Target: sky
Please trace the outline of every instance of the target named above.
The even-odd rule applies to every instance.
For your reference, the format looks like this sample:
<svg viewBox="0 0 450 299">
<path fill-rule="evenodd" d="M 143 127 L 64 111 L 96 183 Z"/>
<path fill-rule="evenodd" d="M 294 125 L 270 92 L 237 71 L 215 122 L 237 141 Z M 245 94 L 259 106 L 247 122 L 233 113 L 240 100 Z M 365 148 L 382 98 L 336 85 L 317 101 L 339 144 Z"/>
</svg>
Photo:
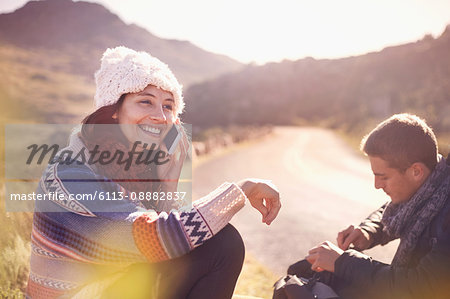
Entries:
<svg viewBox="0 0 450 299">
<path fill-rule="evenodd" d="M 127 23 L 134 23 L 145 28 L 158 37 L 187 40 L 204 49 L 216 53 L 224 54 L 242 62 L 259 64 L 286 59 L 294 60 L 306 57 L 323 58 L 337 58 L 363 54 L 381 50 L 385 47 L 419 40 L 427 33 L 437 38 L 450 23 L 450 0 L 264 0 L 140 0 L 91 0 L 105 6 Z M 0 0 L 0 12 L 10 12 L 26 3 L 26 0 Z"/>
</svg>

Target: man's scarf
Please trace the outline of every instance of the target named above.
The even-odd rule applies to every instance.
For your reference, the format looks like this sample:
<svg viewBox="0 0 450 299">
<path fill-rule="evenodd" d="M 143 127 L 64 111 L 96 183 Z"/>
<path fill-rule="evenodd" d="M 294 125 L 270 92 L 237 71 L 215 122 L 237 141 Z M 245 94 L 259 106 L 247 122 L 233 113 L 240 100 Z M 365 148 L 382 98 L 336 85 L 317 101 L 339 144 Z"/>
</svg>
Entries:
<svg viewBox="0 0 450 299">
<path fill-rule="evenodd" d="M 446 165 L 446 160 L 441 156 L 439 156 L 439 161 L 433 171 L 424 183 L 408 202 L 400 204 L 389 203 L 384 212 L 382 219 L 382 223 L 387 234 L 395 238 L 400 238 L 400 244 L 394 257 L 392 264 L 394 266 L 407 266 L 411 259 L 412 253 L 416 246 L 420 236 L 425 229 L 444 206 L 449 197 L 450 187 L 450 165 Z"/>
</svg>

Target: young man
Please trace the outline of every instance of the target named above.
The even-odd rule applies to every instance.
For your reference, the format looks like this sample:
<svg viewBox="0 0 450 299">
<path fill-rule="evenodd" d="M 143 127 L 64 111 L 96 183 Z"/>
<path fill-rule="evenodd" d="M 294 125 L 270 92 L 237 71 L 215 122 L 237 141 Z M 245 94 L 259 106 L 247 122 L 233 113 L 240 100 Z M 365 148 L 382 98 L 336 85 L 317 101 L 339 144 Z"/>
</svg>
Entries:
<svg viewBox="0 0 450 299">
<path fill-rule="evenodd" d="M 436 138 L 431 128 L 419 117 L 408 114 L 397 114 L 379 124 L 362 142 L 361 148 L 369 158 L 375 179 L 375 188 L 382 189 L 392 200 L 373 213 L 357 227 L 351 226 L 338 234 L 337 246 L 328 241 L 310 250 L 306 258 L 311 264 L 311 270 L 318 272 L 325 271 L 319 275 L 330 278 L 328 282 L 342 298 L 380 298 L 384 299 L 395 298 L 450 298 L 450 166 L 438 152 Z M 373 260 L 359 251 L 371 248 L 377 245 L 382 245 L 400 237 L 400 244 L 390 265 Z"/>
</svg>

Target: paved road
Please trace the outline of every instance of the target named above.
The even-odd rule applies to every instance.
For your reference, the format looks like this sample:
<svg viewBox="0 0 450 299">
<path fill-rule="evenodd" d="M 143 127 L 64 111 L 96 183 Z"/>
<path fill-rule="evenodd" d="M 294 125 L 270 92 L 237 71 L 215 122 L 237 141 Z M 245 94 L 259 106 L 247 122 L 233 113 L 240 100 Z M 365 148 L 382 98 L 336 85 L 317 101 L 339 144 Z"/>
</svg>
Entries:
<svg viewBox="0 0 450 299">
<path fill-rule="evenodd" d="M 318 128 L 279 127 L 275 129 L 273 134 L 258 142 L 215 157 L 199 164 L 193 171 L 193 183 L 194 198 L 204 195 L 224 181 L 237 181 L 242 178 L 251 177 L 271 179 L 279 188 L 283 206 L 277 219 L 269 227 L 262 223 L 259 213 L 248 205 L 233 218 L 232 222 L 242 234 L 248 252 L 277 274 L 283 274 L 289 264 L 304 257 L 310 248 L 325 240 L 335 241 L 337 232 L 352 223 L 357 223 L 388 199 L 382 191 L 374 189 L 372 175 L 368 160 L 351 148 L 330 131 Z M 391 260 L 397 243 L 367 252 L 378 259 L 387 262 Z"/>
</svg>

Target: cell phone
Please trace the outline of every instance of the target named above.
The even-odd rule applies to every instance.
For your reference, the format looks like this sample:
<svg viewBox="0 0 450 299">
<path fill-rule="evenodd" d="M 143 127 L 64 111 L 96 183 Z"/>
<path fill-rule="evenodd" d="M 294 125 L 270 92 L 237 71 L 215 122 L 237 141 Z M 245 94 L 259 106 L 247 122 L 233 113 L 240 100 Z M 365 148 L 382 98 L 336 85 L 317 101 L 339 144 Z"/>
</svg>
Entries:
<svg viewBox="0 0 450 299">
<path fill-rule="evenodd" d="M 176 126 L 178 125 L 173 124 L 169 131 L 167 133 L 163 140 L 164 143 L 168 151 L 168 154 L 173 154 L 178 144 L 181 139 L 182 135 L 181 129 Z"/>
</svg>

